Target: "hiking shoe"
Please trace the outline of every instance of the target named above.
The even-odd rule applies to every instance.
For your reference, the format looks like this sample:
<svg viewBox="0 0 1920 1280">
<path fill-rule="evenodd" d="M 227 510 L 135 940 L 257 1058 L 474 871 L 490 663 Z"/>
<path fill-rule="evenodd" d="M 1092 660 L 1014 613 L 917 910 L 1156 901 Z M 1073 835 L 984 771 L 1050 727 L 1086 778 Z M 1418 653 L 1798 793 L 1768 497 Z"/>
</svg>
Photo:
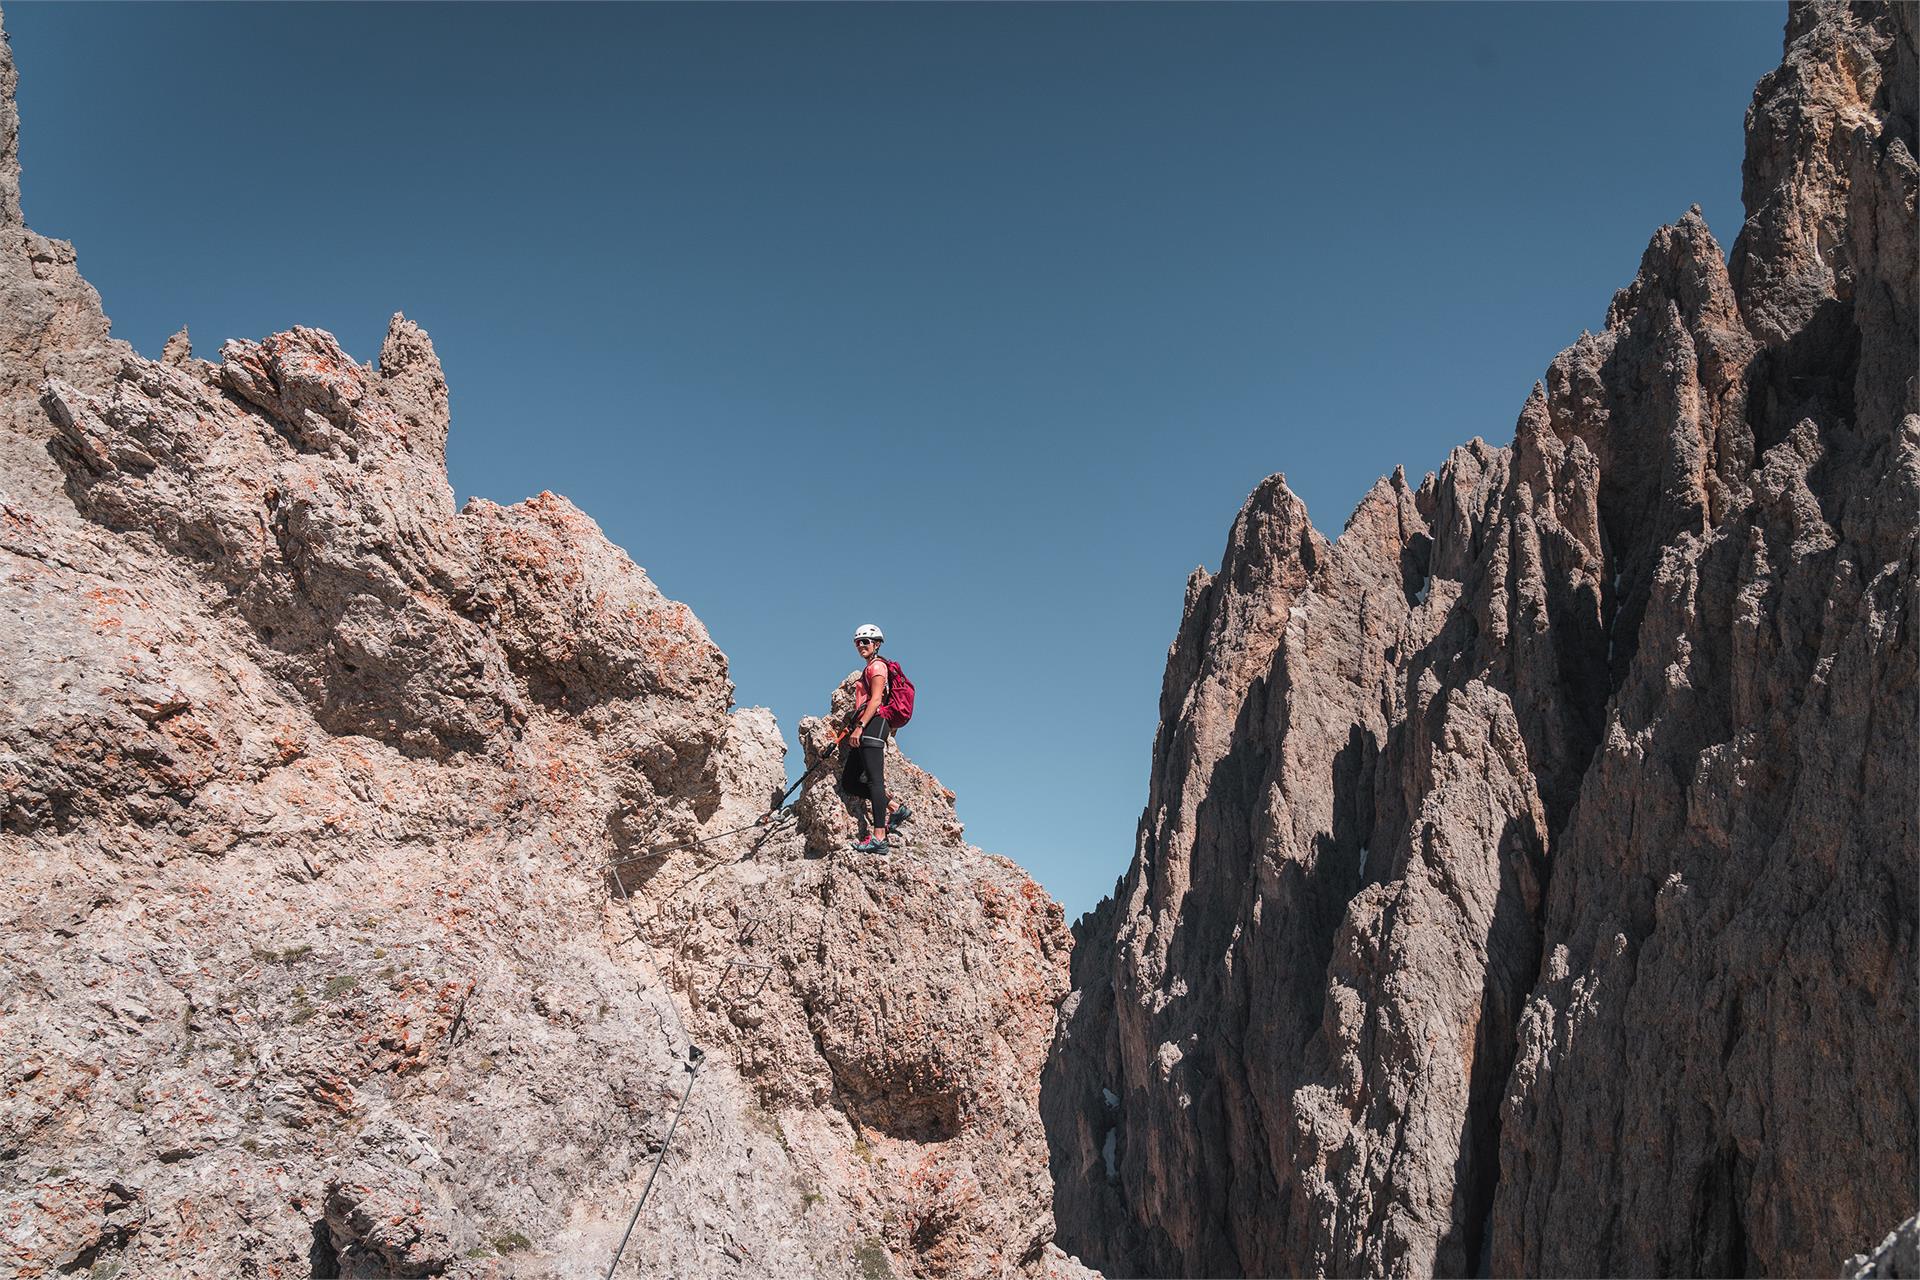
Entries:
<svg viewBox="0 0 1920 1280">
<path fill-rule="evenodd" d="M 888 825 L 890 829 L 896 829 L 911 819 L 911 811 L 904 805 L 893 810 L 889 816 Z"/>
<path fill-rule="evenodd" d="M 889 845 L 885 840 L 877 837 L 871 837 L 867 839 L 853 844 L 853 851 L 885 853 L 889 852 Z"/>
</svg>

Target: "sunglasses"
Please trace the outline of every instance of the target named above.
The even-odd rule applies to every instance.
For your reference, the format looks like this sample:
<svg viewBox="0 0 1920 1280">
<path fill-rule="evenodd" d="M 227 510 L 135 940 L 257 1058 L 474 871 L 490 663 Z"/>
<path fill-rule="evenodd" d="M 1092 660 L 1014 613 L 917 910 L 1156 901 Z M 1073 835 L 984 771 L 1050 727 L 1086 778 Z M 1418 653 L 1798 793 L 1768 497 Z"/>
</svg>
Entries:
<svg viewBox="0 0 1920 1280">
<path fill-rule="evenodd" d="M 876 640 L 869 638 L 860 638 L 853 641 L 857 646 L 878 643 Z"/>
</svg>

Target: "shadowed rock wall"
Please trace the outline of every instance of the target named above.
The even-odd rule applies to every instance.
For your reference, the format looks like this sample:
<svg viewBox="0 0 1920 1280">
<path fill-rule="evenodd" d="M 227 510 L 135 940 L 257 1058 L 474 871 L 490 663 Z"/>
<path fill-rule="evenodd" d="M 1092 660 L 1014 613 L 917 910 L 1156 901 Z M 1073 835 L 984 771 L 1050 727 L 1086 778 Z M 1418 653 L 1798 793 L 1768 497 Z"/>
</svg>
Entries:
<svg viewBox="0 0 1920 1280">
<path fill-rule="evenodd" d="M 1696 211 L 1657 232 L 1604 327 L 1559 355 L 1525 404 L 1510 447 L 1464 446 L 1415 489 L 1397 472 L 1368 493 L 1338 539 L 1326 542 L 1278 475 L 1257 488 L 1236 522 L 1218 574 L 1195 572 L 1167 667 L 1148 798 L 1133 863 L 1112 897 L 1077 925 L 1073 981 L 1043 1085 L 1063 1246 L 1113 1274 L 1811 1274 L 1829 1272 L 1912 1212 L 1916 1172 L 1916 528 L 1920 526 L 1920 417 L 1916 417 L 1914 10 L 1824 3 L 1791 10 L 1783 66 L 1760 83 L 1748 121 L 1747 219 L 1728 262 Z"/>
</svg>

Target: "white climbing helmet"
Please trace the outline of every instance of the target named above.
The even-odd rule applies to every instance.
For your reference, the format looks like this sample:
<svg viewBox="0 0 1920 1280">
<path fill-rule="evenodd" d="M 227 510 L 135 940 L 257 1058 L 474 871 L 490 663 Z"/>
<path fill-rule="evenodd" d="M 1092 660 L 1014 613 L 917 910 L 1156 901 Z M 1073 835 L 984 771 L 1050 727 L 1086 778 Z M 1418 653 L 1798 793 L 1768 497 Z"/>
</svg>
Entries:
<svg viewBox="0 0 1920 1280">
<path fill-rule="evenodd" d="M 884 636 L 879 627 L 870 623 L 859 625 L 853 637 L 856 641 L 869 639 L 884 642 Z"/>
</svg>

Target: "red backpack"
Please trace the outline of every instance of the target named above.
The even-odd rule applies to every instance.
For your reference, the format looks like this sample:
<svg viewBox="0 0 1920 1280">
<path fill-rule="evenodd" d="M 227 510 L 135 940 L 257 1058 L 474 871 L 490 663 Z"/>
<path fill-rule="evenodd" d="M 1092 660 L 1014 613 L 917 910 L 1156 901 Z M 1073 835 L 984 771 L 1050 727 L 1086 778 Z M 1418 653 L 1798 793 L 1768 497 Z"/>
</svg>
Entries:
<svg viewBox="0 0 1920 1280">
<path fill-rule="evenodd" d="M 881 710 L 891 726 L 896 729 L 907 724 L 912 717 L 915 699 L 915 688 L 898 663 L 890 658 L 881 657 L 888 670 L 888 690 L 886 700 Z"/>
</svg>

